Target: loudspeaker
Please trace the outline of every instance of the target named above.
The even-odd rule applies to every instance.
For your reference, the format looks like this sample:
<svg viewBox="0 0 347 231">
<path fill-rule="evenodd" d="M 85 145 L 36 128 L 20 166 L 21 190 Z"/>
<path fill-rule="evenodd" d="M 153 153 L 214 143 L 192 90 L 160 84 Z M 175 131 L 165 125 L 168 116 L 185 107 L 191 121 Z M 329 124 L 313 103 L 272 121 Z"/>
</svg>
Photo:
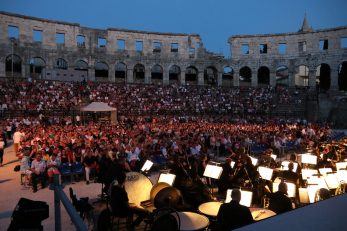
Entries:
<svg viewBox="0 0 347 231">
<path fill-rule="evenodd" d="M 42 201 L 35 201 L 24 198 L 20 198 L 20 199 L 13 212 L 12 215 L 11 219 L 11 223 L 8 229 L 8 231 L 20 230 L 31 229 L 38 230 L 42 230 L 43 228 L 41 225 L 41 221 L 49 217 L 49 207 L 47 203 Z"/>
</svg>

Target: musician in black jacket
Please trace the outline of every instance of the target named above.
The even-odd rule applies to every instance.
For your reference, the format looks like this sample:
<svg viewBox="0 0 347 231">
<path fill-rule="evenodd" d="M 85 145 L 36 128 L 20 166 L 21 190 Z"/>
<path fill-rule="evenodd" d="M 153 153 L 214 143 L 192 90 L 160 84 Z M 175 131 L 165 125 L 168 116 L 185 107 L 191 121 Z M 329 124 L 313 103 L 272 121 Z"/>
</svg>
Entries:
<svg viewBox="0 0 347 231">
<path fill-rule="evenodd" d="M 269 204 L 268 208 L 277 214 L 283 213 L 289 211 L 293 209 L 291 200 L 287 195 L 287 187 L 286 183 L 282 182 L 281 182 L 278 187 L 278 191 L 274 193 L 267 193 L 267 197 L 269 197 Z"/>
<path fill-rule="evenodd" d="M 252 215 L 248 207 L 239 204 L 239 203 L 241 199 L 241 191 L 238 189 L 233 189 L 231 195 L 232 200 L 228 203 L 226 203 L 222 204 L 218 212 L 217 217 L 217 222 L 219 225 L 219 229 L 217 230 L 223 231 L 227 231 L 239 228 L 240 227 L 250 224 L 254 222 Z"/>
</svg>

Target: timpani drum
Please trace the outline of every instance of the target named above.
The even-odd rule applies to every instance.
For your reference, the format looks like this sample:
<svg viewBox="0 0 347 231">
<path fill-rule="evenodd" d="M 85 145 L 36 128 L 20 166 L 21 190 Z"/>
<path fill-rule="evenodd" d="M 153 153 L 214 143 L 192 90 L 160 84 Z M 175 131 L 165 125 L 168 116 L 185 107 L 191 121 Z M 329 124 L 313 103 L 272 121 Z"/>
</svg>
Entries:
<svg viewBox="0 0 347 231">
<path fill-rule="evenodd" d="M 127 172 L 126 174 L 125 189 L 128 195 L 129 203 L 133 203 L 139 206 L 140 206 L 141 202 L 143 201 L 150 200 L 150 193 L 152 188 L 152 184 L 150 180 L 144 175 L 140 173 L 136 172 Z"/>
<path fill-rule="evenodd" d="M 170 185 L 169 184 L 164 182 L 160 182 L 160 183 L 155 184 L 152 188 L 150 192 L 150 200 L 152 204 L 154 204 L 154 200 L 156 196 L 161 190 L 165 188 L 170 187 Z"/>
<path fill-rule="evenodd" d="M 271 210 L 263 208 L 249 208 L 253 217 L 254 220 L 257 221 L 265 219 L 276 215 L 276 213 Z"/>
<path fill-rule="evenodd" d="M 180 230 L 182 231 L 186 231 L 203 230 L 207 229 L 207 228 L 209 225 L 209 219 L 205 216 L 197 213 L 191 212 L 179 212 L 175 213 L 172 213 L 172 214 L 177 220 L 178 222 L 178 218 L 179 216 Z"/>
<path fill-rule="evenodd" d="M 220 207 L 223 203 L 215 201 L 211 201 L 213 202 L 208 202 L 201 204 L 198 208 L 199 212 L 208 216 L 215 217 L 217 217 L 218 212 Z"/>
</svg>

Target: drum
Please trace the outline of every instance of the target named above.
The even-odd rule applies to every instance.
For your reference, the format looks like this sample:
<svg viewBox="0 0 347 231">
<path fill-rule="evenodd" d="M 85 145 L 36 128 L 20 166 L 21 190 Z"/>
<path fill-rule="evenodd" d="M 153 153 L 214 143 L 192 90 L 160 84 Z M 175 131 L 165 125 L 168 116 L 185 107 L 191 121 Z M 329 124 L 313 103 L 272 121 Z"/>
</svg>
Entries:
<svg viewBox="0 0 347 231">
<path fill-rule="evenodd" d="M 178 205 L 183 203 L 183 198 L 180 191 L 177 188 L 170 186 L 162 189 L 157 193 L 154 199 L 154 204 L 155 208 L 160 209 L 160 208 L 169 207 L 177 208 Z"/>
<path fill-rule="evenodd" d="M 128 195 L 129 201 L 129 203 L 133 203 L 139 206 L 140 206 L 141 202 L 143 201 L 150 200 L 150 193 L 152 188 L 152 184 L 150 180 L 147 177 L 140 173 L 136 172 L 127 172 L 126 174 L 125 189 Z"/>
<path fill-rule="evenodd" d="M 262 208 L 249 208 L 253 217 L 254 220 L 257 221 L 271 217 L 276 215 L 276 213 L 271 210 Z"/>
<path fill-rule="evenodd" d="M 215 201 L 211 201 L 213 202 L 208 202 L 201 204 L 198 208 L 199 212 L 200 212 L 208 216 L 215 217 L 217 216 L 218 212 L 220 207 L 223 203 Z"/>
<path fill-rule="evenodd" d="M 154 200 L 156 195 L 163 189 L 167 187 L 171 187 L 170 186 L 169 184 L 164 182 L 160 182 L 160 183 L 155 184 L 151 190 L 150 193 L 150 200 L 152 204 L 154 204 Z"/>
<path fill-rule="evenodd" d="M 177 221 L 179 220 L 180 224 L 180 230 L 183 231 L 203 230 L 205 230 L 209 225 L 209 219 L 205 216 L 197 213 L 191 212 L 179 212 L 175 213 L 172 213 L 172 215 L 174 215 Z M 179 219 L 178 218 L 177 216 L 179 216 Z"/>
</svg>

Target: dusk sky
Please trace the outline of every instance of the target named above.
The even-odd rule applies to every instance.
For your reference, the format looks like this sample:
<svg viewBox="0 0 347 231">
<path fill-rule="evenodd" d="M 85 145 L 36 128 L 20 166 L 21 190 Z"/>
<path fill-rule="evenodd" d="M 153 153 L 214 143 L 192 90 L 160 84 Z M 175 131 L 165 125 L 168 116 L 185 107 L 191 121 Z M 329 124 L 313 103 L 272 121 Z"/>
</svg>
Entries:
<svg viewBox="0 0 347 231">
<path fill-rule="evenodd" d="M 66 0 L 50 1 L 46 0 L 0 0 L 0 10 L 3 11 L 48 19 L 64 21 L 74 23 L 78 23 L 82 26 L 101 29 L 112 28 L 120 28 L 158 32 L 191 33 L 200 34 L 206 49 L 210 51 L 223 53 L 228 57 L 229 51 L 228 38 L 233 35 L 250 34 L 260 34 L 294 32 L 298 31 L 302 23 L 305 13 L 313 29 L 322 29 L 343 26 L 347 26 L 347 0 L 292 0 L 286 1 L 278 0 L 169 0 Z"/>
</svg>

